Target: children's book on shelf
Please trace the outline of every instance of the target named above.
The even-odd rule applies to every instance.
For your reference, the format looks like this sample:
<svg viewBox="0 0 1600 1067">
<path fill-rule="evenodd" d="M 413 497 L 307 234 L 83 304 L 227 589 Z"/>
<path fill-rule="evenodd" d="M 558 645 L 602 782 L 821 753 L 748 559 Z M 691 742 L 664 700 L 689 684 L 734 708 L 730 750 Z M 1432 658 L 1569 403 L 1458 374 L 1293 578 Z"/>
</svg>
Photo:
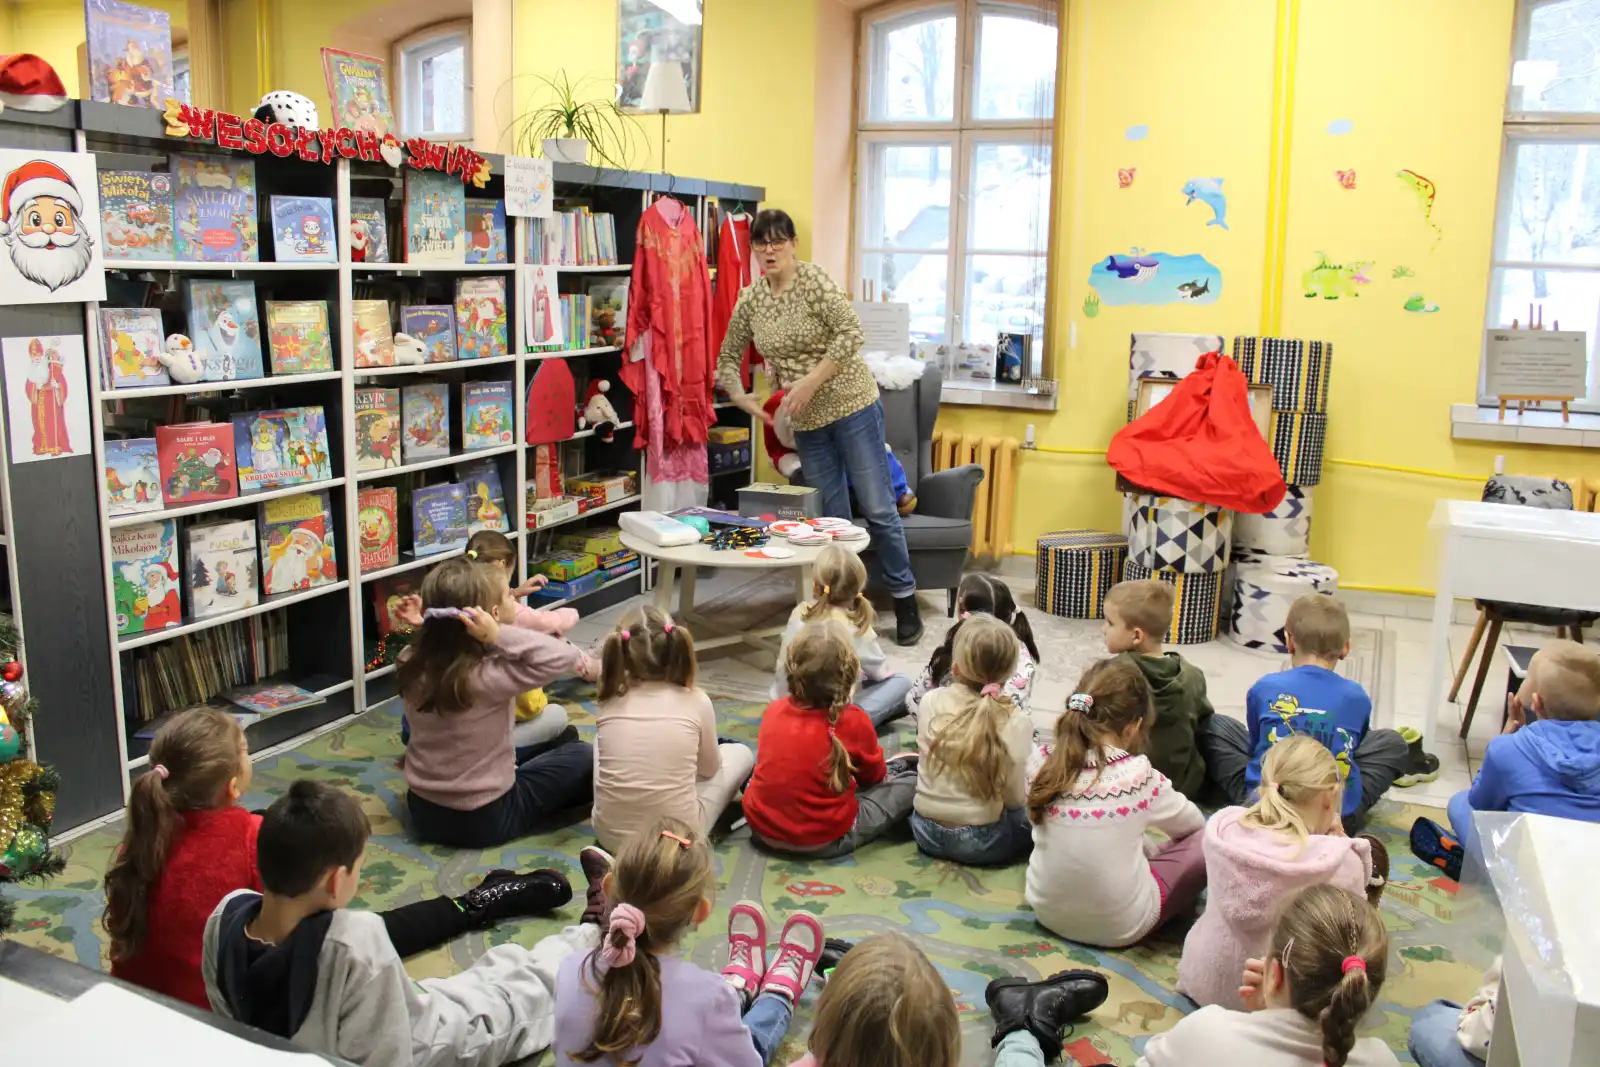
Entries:
<svg viewBox="0 0 1600 1067">
<path fill-rule="evenodd" d="M 166 11 L 113 0 L 85 0 L 86 46 L 90 96 L 94 101 L 159 109 L 167 97 L 189 103 L 187 89 L 177 87 L 173 65 L 170 16 Z"/>
<path fill-rule="evenodd" d="M 232 498 L 238 496 L 234 454 L 233 429 L 230 424 L 187 423 L 168 426 L 158 426 L 155 430 L 163 498 L 166 506 L 176 507 Z"/>
<path fill-rule="evenodd" d="M 375 133 L 381 138 L 392 130 L 393 119 L 389 101 L 385 61 L 371 56 L 332 48 L 323 48 L 321 52 L 324 66 L 326 86 L 333 105 L 334 116 L 323 124 L 335 127 L 347 127 L 354 131 Z"/>
<path fill-rule="evenodd" d="M 402 331 L 421 342 L 426 352 L 425 358 L 428 363 L 452 362 L 456 360 L 455 328 L 453 308 L 449 305 L 410 305 L 402 308 Z"/>
<path fill-rule="evenodd" d="M 456 469 L 465 491 L 469 535 L 486 529 L 509 534 L 510 526 L 498 467 L 494 459 L 489 458 L 470 464 L 462 465 Z"/>
<path fill-rule="evenodd" d="M 103 369 L 108 367 L 110 372 L 109 383 L 112 388 L 169 385 L 171 379 L 157 357 L 164 349 L 163 325 L 160 310 L 155 308 L 102 308 L 100 312 L 100 338 Z"/>
<path fill-rule="evenodd" d="M 408 625 L 399 617 L 398 609 L 405 597 L 419 593 L 421 581 L 412 572 L 380 578 L 371 583 L 374 613 L 378 636 L 385 636 L 395 631 L 409 629 Z"/>
<path fill-rule="evenodd" d="M 406 262 L 425 264 L 462 264 L 466 263 L 465 190 L 459 177 L 432 171 L 411 170 L 406 173 L 404 190 Z"/>
<path fill-rule="evenodd" d="M 325 414 L 321 405 L 286 409 L 235 413 L 232 418 L 238 482 L 241 495 L 332 479 Z"/>
<path fill-rule="evenodd" d="M 449 405 L 449 385 L 444 383 L 422 383 L 402 388 L 402 452 L 405 463 L 451 455 L 451 435 Z"/>
<path fill-rule="evenodd" d="M 118 636 L 125 636 L 154 631 L 177 625 L 182 621 L 176 521 L 168 519 L 115 528 L 110 531 L 114 602 Z"/>
<path fill-rule="evenodd" d="M 172 260 L 174 255 L 173 209 L 174 199 L 172 176 L 168 174 L 121 170 L 105 170 L 98 173 L 102 223 L 103 255 L 106 260 Z"/>
<path fill-rule="evenodd" d="M 356 471 L 382 470 L 401 466 L 400 426 L 400 390 L 396 388 L 360 387 L 354 391 Z"/>
<path fill-rule="evenodd" d="M 588 292 L 590 303 L 588 345 L 595 347 L 622 347 L 627 330 L 629 282 L 597 282 L 590 285 Z"/>
<path fill-rule="evenodd" d="M 185 292 L 189 334 L 203 369 L 203 381 L 226 381 L 260 378 L 265 374 L 254 281 L 245 280 L 188 279 Z"/>
<path fill-rule="evenodd" d="M 255 524 L 247 519 L 188 526 L 184 584 L 188 593 L 191 616 L 198 619 L 252 607 L 259 603 L 258 568 Z"/>
<path fill-rule="evenodd" d="M 335 238 L 333 202 L 330 198 L 274 195 L 270 197 L 275 261 L 280 262 L 337 263 L 337 242 Z"/>
<path fill-rule="evenodd" d="M 357 299 L 351 301 L 352 314 L 356 352 L 355 364 L 357 368 L 395 366 L 396 358 L 388 302 L 384 300 Z"/>
<path fill-rule="evenodd" d="M 154 438 L 109 439 L 104 442 L 105 462 L 104 472 L 107 514 L 115 516 L 160 510 L 163 504 L 157 446 Z"/>
<path fill-rule="evenodd" d="M 514 420 L 512 398 L 514 383 L 503 381 L 468 381 L 462 385 L 462 437 L 464 451 L 514 444 Z"/>
<path fill-rule="evenodd" d="M 360 572 L 367 573 L 395 565 L 398 560 L 397 521 L 397 490 L 392 486 L 363 488 L 359 491 L 357 525 L 359 541 Z"/>
<path fill-rule="evenodd" d="M 309 589 L 337 582 L 336 537 L 328 491 L 279 498 L 262 502 L 259 520 L 259 535 L 264 593 L 268 595 Z"/>
<path fill-rule="evenodd" d="M 464 360 L 496 357 L 507 354 L 506 281 L 504 277 L 457 278 L 455 306 L 458 358 Z"/>
<path fill-rule="evenodd" d="M 293 684 L 278 682 L 265 682 L 233 688 L 224 693 L 224 699 L 242 709 L 259 717 L 324 703 L 324 698 Z"/>
<path fill-rule="evenodd" d="M 265 612 L 230 621 L 133 651 L 123 669 L 124 695 L 129 719 L 152 724 L 135 734 L 144 739 L 152 736 L 166 712 L 204 705 L 228 711 L 242 727 L 261 717 L 220 699 L 221 694 L 234 687 L 251 685 L 289 670 L 289 621 L 285 611 Z"/>
<path fill-rule="evenodd" d="M 465 486 L 452 483 L 419 488 L 413 490 L 411 504 L 413 523 L 413 554 L 418 557 L 464 548 L 469 536 Z"/>
<path fill-rule="evenodd" d="M 502 264 L 508 262 L 507 225 L 504 199 L 468 198 L 464 201 L 467 237 L 466 262 L 470 264 Z"/>
<path fill-rule="evenodd" d="M 350 201 L 351 223 L 351 262 L 389 263 L 389 249 L 386 200 L 379 198 L 353 197 Z"/>
<path fill-rule="evenodd" d="M 175 258 L 183 262 L 254 262 L 258 261 L 257 204 L 255 165 L 252 160 L 215 156 L 175 156 L 176 178 L 174 206 Z"/>
<path fill-rule="evenodd" d="M 274 376 L 330 371 L 334 369 L 327 302 L 322 300 L 300 301 L 265 301 L 271 363 Z"/>
</svg>

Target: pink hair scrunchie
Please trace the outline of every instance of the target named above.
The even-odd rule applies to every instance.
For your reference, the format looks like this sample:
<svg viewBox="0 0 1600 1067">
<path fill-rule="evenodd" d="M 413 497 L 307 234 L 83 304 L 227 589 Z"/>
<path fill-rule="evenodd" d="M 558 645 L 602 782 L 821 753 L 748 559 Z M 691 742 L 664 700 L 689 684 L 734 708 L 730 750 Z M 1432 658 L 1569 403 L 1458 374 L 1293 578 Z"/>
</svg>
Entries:
<svg viewBox="0 0 1600 1067">
<path fill-rule="evenodd" d="M 639 909 L 624 902 L 615 906 L 610 917 L 610 925 L 601 953 L 601 959 L 609 967 L 624 967 L 632 963 L 636 957 L 636 939 L 646 928 L 645 916 Z M 626 941 L 620 946 L 614 945 L 613 938 L 618 931 L 624 935 Z"/>
<path fill-rule="evenodd" d="M 984 696 L 997 698 L 1001 695 L 1002 689 L 1000 684 L 991 682 L 984 684 L 980 690 L 980 694 Z"/>
</svg>

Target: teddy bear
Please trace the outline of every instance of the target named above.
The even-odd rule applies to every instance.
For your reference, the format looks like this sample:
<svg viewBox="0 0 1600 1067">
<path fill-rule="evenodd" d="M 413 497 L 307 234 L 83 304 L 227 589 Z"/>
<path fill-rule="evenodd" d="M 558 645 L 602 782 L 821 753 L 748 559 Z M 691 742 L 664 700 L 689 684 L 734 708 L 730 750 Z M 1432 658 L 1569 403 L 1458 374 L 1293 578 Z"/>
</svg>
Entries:
<svg viewBox="0 0 1600 1067">
<path fill-rule="evenodd" d="M 179 333 L 169 334 L 165 341 L 165 351 L 157 353 L 157 359 L 167 370 L 172 380 L 179 384 L 190 384 L 200 381 L 203 375 L 203 366 L 189 337 Z"/>
<path fill-rule="evenodd" d="M 617 424 L 621 421 L 614 407 L 604 394 L 610 389 L 610 381 L 597 378 L 589 383 L 584 394 L 584 403 L 577 421 L 578 429 L 593 428 L 595 437 L 605 442 L 612 442 Z"/>
</svg>

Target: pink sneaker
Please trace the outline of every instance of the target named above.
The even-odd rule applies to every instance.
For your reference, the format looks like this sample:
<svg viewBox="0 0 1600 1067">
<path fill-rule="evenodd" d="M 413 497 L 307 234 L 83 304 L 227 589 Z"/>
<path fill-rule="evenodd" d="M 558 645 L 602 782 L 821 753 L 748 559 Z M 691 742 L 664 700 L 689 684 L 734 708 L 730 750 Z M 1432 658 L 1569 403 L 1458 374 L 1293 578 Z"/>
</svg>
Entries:
<svg viewBox="0 0 1600 1067">
<path fill-rule="evenodd" d="M 761 982 L 760 992 L 780 995 L 793 1004 L 798 1003 L 811 979 L 824 947 L 824 935 L 820 922 L 808 912 L 798 912 L 789 918 L 783 929 L 777 957 Z"/>
<path fill-rule="evenodd" d="M 766 956 L 767 922 L 764 911 L 758 902 L 742 900 L 730 909 L 728 925 L 729 962 L 722 972 L 725 981 L 740 991 L 746 1001 L 755 996 L 767 972 Z"/>
</svg>

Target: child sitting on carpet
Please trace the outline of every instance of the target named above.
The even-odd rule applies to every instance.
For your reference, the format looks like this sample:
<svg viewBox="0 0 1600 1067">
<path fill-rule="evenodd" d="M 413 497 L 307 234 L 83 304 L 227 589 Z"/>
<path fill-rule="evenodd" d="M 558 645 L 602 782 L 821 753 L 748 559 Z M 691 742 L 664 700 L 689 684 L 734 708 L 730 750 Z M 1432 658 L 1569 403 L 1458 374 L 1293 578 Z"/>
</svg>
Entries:
<svg viewBox="0 0 1600 1067">
<path fill-rule="evenodd" d="M 836 618 L 850 627 L 855 655 L 860 664 L 860 685 L 854 703 L 864 711 L 876 729 L 906 714 L 905 697 L 911 686 L 910 678 L 892 670 L 873 626 L 875 611 L 864 595 L 867 578 L 865 568 L 857 554 L 837 545 L 829 545 L 819 553 L 813 566 L 813 600 L 795 606 L 781 640 L 774 684 L 771 693 L 773 699 L 785 697 L 790 692 L 784 668 L 786 649 L 807 622 Z"/>
<path fill-rule="evenodd" d="M 1205 782 L 1205 764 L 1194 738 L 1215 712 L 1207 699 L 1205 674 L 1174 651 L 1163 652 L 1162 646 L 1170 627 L 1175 601 L 1174 587 L 1154 579 L 1118 582 L 1107 594 L 1104 601 L 1106 649 L 1137 667 L 1151 686 L 1156 717 L 1143 751 L 1155 768 L 1168 777 L 1184 796 L 1198 799 Z"/>
<path fill-rule="evenodd" d="M 592 825 L 602 847 L 615 851 L 668 815 L 708 834 L 754 767 L 755 754 L 743 743 L 718 744 L 714 709 L 710 698 L 696 686 L 695 646 L 689 631 L 655 606 L 638 606 L 625 613 L 603 643 L 596 720 L 596 765 Z"/>
<path fill-rule="evenodd" d="M 104 926 L 111 939 L 110 955 L 112 976 L 209 1010 L 201 967 L 201 943 L 206 921 L 223 897 L 237 889 L 261 889 L 256 852 L 261 817 L 236 805 L 253 776 L 244 735 L 233 715 L 211 708 L 177 711 L 158 728 L 149 750 L 150 769 L 132 783 L 125 835 L 106 876 Z M 550 911 L 570 901 L 571 890 L 562 874 L 546 870 L 519 875 L 500 869 L 489 874 L 479 886 L 456 898 L 435 897 L 380 914 L 401 957 L 433 948 L 468 930 L 486 928 L 501 919 Z"/>
<path fill-rule="evenodd" d="M 1028 787 L 1027 766 L 1034 730 L 1029 715 L 1004 695 L 1002 685 L 1012 674 L 1020 644 L 1012 630 L 995 617 L 980 615 L 966 620 L 955 640 L 951 683 L 926 694 L 918 718 L 919 771 L 911 827 L 920 850 L 933 857 L 974 865 L 1006 864 L 1025 855 L 1032 848 L 1032 834 L 1025 807 Z"/>
<path fill-rule="evenodd" d="M 759 905 L 741 901 L 729 911 L 729 965 L 719 977 L 674 954 L 681 939 L 708 918 L 714 906 L 717 872 L 705 837 L 680 820 L 665 817 L 629 840 L 604 882 L 612 910 L 600 948 L 564 959 L 556 981 L 555 1067 L 602 1061 L 636 1067 L 667 1067 L 688 1063 L 738 1067 L 766 1067 L 787 1031 L 794 1008 L 808 985 L 823 948 L 823 930 L 814 915 L 798 910 L 786 922 L 771 966 L 766 966 L 767 922 Z"/>
<path fill-rule="evenodd" d="M 578 925 L 543 940 L 531 950 L 514 943 L 491 948 L 467 970 L 449 977 L 416 982 L 407 975 L 396 948 L 395 919 L 346 909 L 358 889 L 370 828 L 356 800 L 327 783 L 300 780 L 270 806 L 261 822 L 255 853 L 263 891 L 237 890 L 223 899 L 204 926 L 203 961 L 206 992 L 213 1010 L 307 1048 L 369 1067 L 493 1067 L 534 1055 L 549 1043 L 557 965 L 569 955 L 595 945 L 598 928 Z"/>
<path fill-rule="evenodd" d="M 1372 703 L 1363 686 L 1336 673 L 1339 662 L 1350 653 L 1350 624 L 1343 604 L 1328 594 L 1308 594 L 1296 599 L 1287 616 L 1284 630 L 1293 668 L 1263 676 L 1247 694 L 1247 725 L 1227 716 L 1212 715 L 1196 736 L 1205 755 L 1208 775 L 1233 805 L 1243 805 L 1259 785 L 1262 761 L 1272 745 L 1295 734 L 1309 734 L 1329 749 L 1346 773 L 1342 817 L 1347 834 L 1361 830 L 1369 810 L 1412 765 L 1409 743 L 1394 729 L 1371 729 Z"/>
<path fill-rule="evenodd" d="M 783 662 L 789 695 L 774 701 L 765 711 L 759 730 L 755 771 L 745 789 L 743 808 L 754 837 L 777 851 L 820 858 L 838 858 L 875 839 L 910 815 L 916 789 L 915 755 L 886 762 L 873 725 L 861 708 L 850 702 L 860 668 L 854 649 L 854 635 L 836 618 L 806 624 L 786 648 Z"/>
<path fill-rule="evenodd" d="M 1309 885 L 1326 884 L 1368 895 L 1375 905 L 1387 875 L 1388 859 L 1384 846 L 1373 837 L 1346 838 L 1339 817 L 1343 786 L 1337 763 L 1327 749 L 1310 737 L 1296 736 L 1274 745 L 1263 764 L 1260 800 L 1251 808 L 1226 807 L 1210 819 L 1204 832 L 1209 905 L 1187 934 L 1178 970 L 1177 990 L 1202 1005 L 1216 1004 L 1235 1010 L 1243 1008 L 1237 982 L 1246 960 L 1260 955 L 1264 949 L 1277 908 L 1292 893 Z"/>
<path fill-rule="evenodd" d="M 963 576 L 956 590 L 956 607 L 960 618 L 947 631 L 944 639 L 905 698 L 909 714 L 918 715 L 921 700 L 933 689 L 950 685 L 954 642 L 965 621 L 974 616 L 985 615 L 992 616 L 1011 628 L 1018 640 L 1016 660 L 1002 687 L 1003 694 L 1024 711 L 1028 710 L 1039 653 L 1028 620 L 1018 609 L 1009 586 L 999 579 L 973 570 Z"/>
<path fill-rule="evenodd" d="M 1137 1067 L 1192 1067 L 1199 1064 L 1244 1064 L 1260 1067 L 1398 1067 L 1397 1057 L 1379 1037 L 1355 1038 L 1356 1029 L 1376 999 L 1385 979 L 1389 941 L 1380 914 L 1358 894 L 1326 884 L 1307 888 L 1288 900 L 1274 925 L 1266 957 L 1248 961 L 1239 993 L 1246 1012 L 1208 1005 L 1180 1020 L 1170 1031 L 1150 1037 Z"/>
<path fill-rule="evenodd" d="M 1099 946 L 1120 947 L 1136 943 L 1167 920 L 1189 913 L 1205 883 L 1203 815 L 1146 757 L 1136 754 L 1155 716 L 1149 685 L 1138 668 L 1122 658 L 1100 660 L 1084 673 L 1057 724 L 1054 742 L 1037 747 L 1030 761 L 1029 815 L 1032 821 L 1034 845 L 1026 878 L 1026 898 L 1041 924 L 1065 938 Z M 1146 850 L 1145 830 L 1151 826 L 1167 834 L 1168 842 Z"/>
<path fill-rule="evenodd" d="M 515 699 L 523 692 L 579 670 L 586 656 L 566 640 L 497 622 L 507 598 L 504 577 L 495 568 L 460 558 L 439 563 L 422 583 L 423 620 L 417 639 L 398 658 L 399 691 L 414 735 L 404 763 L 408 805 L 415 834 L 424 842 L 467 848 L 489 848 L 534 832 L 554 815 L 592 798 L 593 749 L 575 738 L 517 764 L 512 738 Z"/>
</svg>

